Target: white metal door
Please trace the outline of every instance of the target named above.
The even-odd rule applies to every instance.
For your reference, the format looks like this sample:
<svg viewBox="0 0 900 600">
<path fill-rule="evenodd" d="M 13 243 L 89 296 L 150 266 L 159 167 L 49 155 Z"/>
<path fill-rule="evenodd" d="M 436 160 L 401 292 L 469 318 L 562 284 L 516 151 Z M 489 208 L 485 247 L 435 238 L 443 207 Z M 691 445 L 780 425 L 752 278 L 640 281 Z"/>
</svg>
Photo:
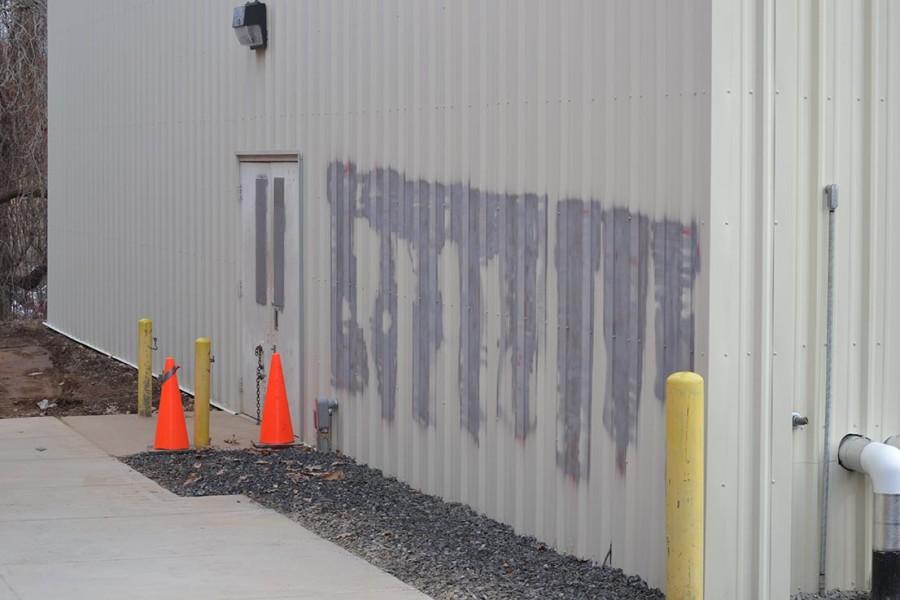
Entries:
<svg viewBox="0 0 900 600">
<path fill-rule="evenodd" d="M 300 433 L 300 376 L 300 210 L 299 165 L 294 162 L 242 162 L 240 166 L 241 192 L 241 239 L 240 268 L 241 346 L 240 350 L 241 378 L 241 412 L 257 418 L 258 403 L 263 401 L 272 352 L 277 350 L 281 355 L 287 391 L 295 432 Z M 262 364 L 263 378 L 258 378 L 260 360 Z"/>
</svg>

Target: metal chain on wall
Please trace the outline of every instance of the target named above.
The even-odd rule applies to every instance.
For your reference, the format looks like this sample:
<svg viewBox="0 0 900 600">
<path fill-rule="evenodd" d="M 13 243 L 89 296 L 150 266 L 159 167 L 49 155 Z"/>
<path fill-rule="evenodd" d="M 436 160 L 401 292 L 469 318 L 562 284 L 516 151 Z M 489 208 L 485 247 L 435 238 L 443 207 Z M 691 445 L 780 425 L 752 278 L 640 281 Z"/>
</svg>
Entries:
<svg viewBox="0 0 900 600">
<path fill-rule="evenodd" d="M 258 360 L 256 380 L 256 421 L 259 425 L 261 421 L 261 381 L 265 379 L 265 375 L 263 357 L 264 352 L 262 345 L 257 345 L 255 348 L 255 354 Z"/>
</svg>

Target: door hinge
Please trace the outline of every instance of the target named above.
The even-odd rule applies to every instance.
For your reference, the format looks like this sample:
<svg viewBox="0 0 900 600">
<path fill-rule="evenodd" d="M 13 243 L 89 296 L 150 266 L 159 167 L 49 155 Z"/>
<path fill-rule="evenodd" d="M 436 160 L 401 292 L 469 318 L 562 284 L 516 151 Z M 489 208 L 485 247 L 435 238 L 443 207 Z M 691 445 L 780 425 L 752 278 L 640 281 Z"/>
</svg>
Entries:
<svg viewBox="0 0 900 600">
<path fill-rule="evenodd" d="M 238 293 L 238 297 L 241 298 L 242 298 L 242 280 L 239 280 Z"/>
<path fill-rule="evenodd" d="M 237 198 L 240 203 L 242 200 L 242 185 L 238 185 L 237 188 Z"/>
<path fill-rule="evenodd" d="M 238 388 L 239 393 L 242 394 L 243 392 L 243 376 L 239 377 Z"/>
</svg>

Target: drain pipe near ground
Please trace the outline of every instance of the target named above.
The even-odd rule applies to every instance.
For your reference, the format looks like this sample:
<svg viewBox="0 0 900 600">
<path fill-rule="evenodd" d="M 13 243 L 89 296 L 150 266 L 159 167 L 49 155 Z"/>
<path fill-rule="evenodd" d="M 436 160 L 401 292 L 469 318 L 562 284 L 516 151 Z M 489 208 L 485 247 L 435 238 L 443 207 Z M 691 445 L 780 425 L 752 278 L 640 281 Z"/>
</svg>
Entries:
<svg viewBox="0 0 900 600">
<path fill-rule="evenodd" d="M 869 474 L 874 494 L 874 513 L 873 534 L 871 600 L 900 600 L 900 446 L 900 436 L 892 436 L 887 443 L 878 443 L 858 434 L 848 434 L 841 441 L 838 452 L 839 464 L 847 470 Z"/>
</svg>

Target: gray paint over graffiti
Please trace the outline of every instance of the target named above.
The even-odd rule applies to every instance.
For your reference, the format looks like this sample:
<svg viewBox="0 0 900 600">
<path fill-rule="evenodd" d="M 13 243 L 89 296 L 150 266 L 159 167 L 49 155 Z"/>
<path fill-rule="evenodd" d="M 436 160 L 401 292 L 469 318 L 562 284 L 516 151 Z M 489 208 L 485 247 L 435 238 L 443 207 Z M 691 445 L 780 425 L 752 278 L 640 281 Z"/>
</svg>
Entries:
<svg viewBox="0 0 900 600">
<path fill-rule="evenodd" d="M 256 303 L 264 306 L 267 302 L 267 244 L 268 240 L 267 191 L 268 181 L 266 177 L 258 177 L 255 181 L 255 297 Z"/>
<path fill-rule="evenodd" d="M 358 321 L 357 259 L 353 250 L 353 233 L 356 198 L 356 178 L 331 176 L 332 168 L 343 169 L 343 164 L 329 169 L 328 186 L 328 198 L 331 208 L 331 321 L 330 325 L 332 386 L 355 393 L 364 390 L 368 382 L 368 367 L 367 352 L 363 333 Z M 348 165 L 347 170 L 351 171 L 352 167 Z"/>
<path fill-rule="evenodd" d="M 340 268 L 347 263 L 354 272 L 333 271 L 332 292 L 350 307 L 351 320 L 335 321 L 341 314 L 332 310 L 332 379 L 338 389 L 361 391 L 347 386 L 367 382 L 345 377 L 344 373 L 368 373 L 365 367 L 354 362 L 366 358 L 364 339 L 347 332 L 361 331 L 356 323 L 356 289 L 343 282 L 354 281 L 357 259 L 353 244 L 353 221 L 361 217 L 379 236 L 379 283 L 370 325 L 373 357 L 383 418 L 392 420 L 395 415 L 397 380 L 397 315 L 396 242 L 401 240 L 413 259 L 416 295 L 412 302 L 412 402 L 414 418 L 423 425 L 433 424 L 436 394 L 433 388 L 434 357 L 443 340 L 443 294 L 439 288 L 438 258 L 448 241 L 456 246 L 460 272 L 458 383 L 461 391 L 460 423 L 474 438 L 478 438 L 483 411 L 481 396 L 481 371 L 484 365 L 482 265 L 501 254 L 498 232 L 505 226 L 507 231 L 503 257 L 504 270 L 503 352 L 507 355 L 513 390 L 510 406 L 516 435 L 523 438 L 534 425 L 534 407 L 528 382 L 537 364 L 536 304 L 538 261 L 543 254 L 540 228 L 544 226 L 546 198 L 533 195 L 518 196 L 487 193 L 459 183 L 450 185 L 407 179 L 393 169 L 377 169 L 359 174 L 354 164 L 332 163 L 327 176 L 333 228 L 332 263 Z M 334 357 L 335 348 L 345 355 L 350 347 L 359 348 L 355 355 Z M 498 412 L 503 412 L 498 398 Z"/>
<path fill-rule="evenodd" d="M 567 199 L 559 202 L 557 210 L 555 264 L 557 272 L 557 391 L 559 398 L 557 448 L 557 463 L 564 473 L 577 479 L 587 475 L 589 469 L 592 399 L 595 275 L 600 268 L 602 211 L 598 203 L 576 199 Z"/>
<path fill-rule="evenodd" d="M 558 206 L 555 264 L 557 271 L 557 370 L 560 407 L 558 414 L 558 464 L 567 475 L 580 479 L 589 472 L 595 324 L 594 317 L 596 274 L 602 270 L 603 336 L 606 359 L 604 384 L 603 425 L 616 445 L 616 465 L 620 473 L 625 474 L 628 446 L 635 440 L 642 393 L 650 244 L 653 248 L 656 313 L 656 394 L 663 400 L 665 379 L 671 372 L 693 368 L 693 285 L 700 267 L 695 225 L 686 226 L 676 221 L 661 220 L 652 224 L 649 218 L 622 208 L 602 209 L 598 201 L 562 200 Z"/>
<path fill-rule="evenodd" d="M 620 473 L 625 473 L 627 448 L 636 433 L 643 377 L 644 339 L 646 328 L 646 303 L 649 260 L 648 256 L 650 231 L 648 217 L 633 214 L 626 209 L 618 208 L 603 212 L 602 220 L 603 252 L 603 335 L 607 361 L 603 423 L 616 444 L 616 465 Z"/>
<path fill-rule="evenodd" d="M 660 401 L 664 401 L 666 377 L 675 371 L 694 370 L 694 315 L 692 289 L 700 267 L 700 257 L 696 224 L 685 225 L 676 221 L 662 220 L 653 225 L 654 278 L 656 307 L 655 330 L 657 371 L 655 383 L 655 395 Z"/>
<path fill-rule="evenodd" d="M 332 381 L 336 388 L 358 393 L 368 385 L 368 352 L 358 317 L 357 262 L 353 233 L 358 219 L 378 234 L 378 282 L 370 324 L 372 355 L 383 419 L 395 420 L 398 373 L 398 307 L 397 252 L 406 252 L 413 267 L 415 295 L 411 302 L 412 366 L 410 376 L 413 418 L 423 426 L 435 425 L 435 358 L 444 338 L 444 297 L 439 285 L 438 259 L 446 246 L 453 246 L 459 264 L 459 346 L 457 372 L 460 395 L 459 424 L 477 443 L 486 406 L 481 376 L 486 362 L 485 318 L 483 270 L 493 260 L 499 260 L 501 303 L 499 348 L 501 355 L 496 377 L 495 412 L 519 438 L 525 439 L 536 423 L 534 374 L 538 358 L 539 306 L 545 293 L 547 196 L 490 193 L 462 183 L 445 184 L 407 178 L 394 169 L 377 168 L 360 174 L 352 163 L 331 163 L 327 179 L 332 228 Z M 597 200 L 567 199 L 557 203 L 555 265 L 557 272 L 557 463 L 566 474 L 580 480 L 589 473 L 595 342 L 595 308 L 601 271 L 602 325 L 606 359 L 603 425 L 615 443 L 617 467 L 624 474 L 628 447 L 635 439 L 642 391 L 649 265 L 654 264 L 657 373 L 655 385 L 658 398 L 667 373 L 693 366 L 693 286 L 700 265 L 695 226 L 667 220 L 654 220 L 623 208 L 604 209 Z"/>
</svg>

